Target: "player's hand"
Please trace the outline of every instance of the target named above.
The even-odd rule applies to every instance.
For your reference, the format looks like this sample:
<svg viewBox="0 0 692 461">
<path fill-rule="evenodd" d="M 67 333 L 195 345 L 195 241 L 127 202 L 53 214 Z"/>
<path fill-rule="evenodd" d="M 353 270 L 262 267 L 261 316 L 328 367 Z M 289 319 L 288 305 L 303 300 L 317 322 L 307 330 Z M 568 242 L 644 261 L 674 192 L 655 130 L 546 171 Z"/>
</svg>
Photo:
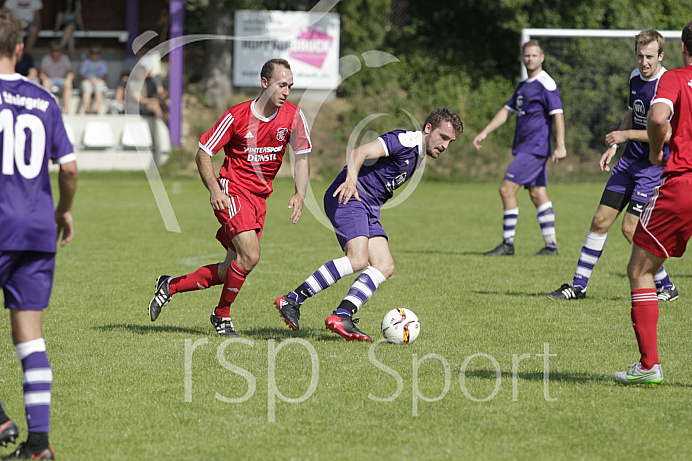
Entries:
<svg viewBox="0 0 692 461">
<path fill-rule="evenodd" d="M 357 189 L 356 184 L 352 180 L 347 177 L 344 183 L 343 183 L 337 188 L 333 194 L 333 198 L 338 196 L 337 202 L 340 204 L 345 204 L 349 201 L 352 196 L 356 201 L 361 201 Z"/>
<path fill-rule="evenodd" d="M 210 201 L 212 208 L 216 211 L 227 209 L 230 207 L 230 199 L 220 188 L 217 190 L 213 190 L 210 195 Z"/>
<path fill-rule="evenodd" d="M 565 146 L 557 146 L 554 151 L 552 156 L 552 160 L 553 162 L 557 162 L 560 160 L 565 158 L 567 154 Z"/>
<path fill-rule="evenodd" d="M 612 146 L 603 153 L 599 162 L 600 169 L 603 171 L 608 172 L 611 170 L 609 164 L 615 154 L 617 150 L 614 145 Z"/>
<path fill-rule="evenodd" d="M 607 134 L 605 138 L 605 143 L 606 147 L 610 148 L 614 144 L 623 144 L 628 141 L 626 131 L 614 131 Z"/>
<path fill-rule="evenodd" d="M 296 224 L 302 216 L 303 203 L 303 199 L 298 192 L 289 200 L 288 208 L 293 210 L 291 217 L 293 224 Z"/>
<path fill-rule="evenodd" d="M 487 135 L 480 133 L 474 138 L 473 143 L 474 147 L 478 150 L 480 150 L 482 146 L 482 142 L 486 139 Z"/>
<path fill-rule="evenodd" d="M 58 240 L 60 240 L 60 245 L 63 246 L 67 243 L 71 241 L 74 235 L 73 219 L 70 211 L 63 212 L 56 210 L 55 215 L 56 224 L 58 233 Z"/>
</svg>

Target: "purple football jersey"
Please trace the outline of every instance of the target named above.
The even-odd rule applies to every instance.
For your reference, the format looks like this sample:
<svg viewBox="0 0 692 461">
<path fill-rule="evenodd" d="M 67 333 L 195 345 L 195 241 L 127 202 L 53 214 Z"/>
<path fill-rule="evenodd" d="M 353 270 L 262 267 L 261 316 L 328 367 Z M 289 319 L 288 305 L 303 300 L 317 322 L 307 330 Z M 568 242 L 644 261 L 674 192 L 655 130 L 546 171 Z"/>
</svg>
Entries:
<svg viewBox="0 0 692 461">
<path fill-rule="evenodd" d="M 517 115 L 517 120 L 512 152 L 514 156 L 518 152 L 529 153 L 546 157 L 550 156 L 550 136 L 552 124 L 552 115 L 563 112 L 559 91 L 555 82 L 545 71 L 541 71 L 538 75 L 532 78 L 520 81 L 514 94 L 504 107 Z"/>
<path fill-rule="evenodd" d="M 376 138 L 382 143 L 387 156 L 376 159 L 371 165 L 367 160 L 360 170 L 358 180 L 358 187 L 360 198 L 373 206 L 380 207 L 393 196 L 395 190 L 411 178 L 423 154 L 423 137 L 422 132 L 416 131 L 393 130 Z M 347 167 L 345 167 L 335 180 L 333 184 L 340 184 L 344 182 L 346 177 Z"/>
<path fill-rule="evenodd" d="M 48 160 L 61 164 L 75 160 L 72 146 L 67 136 L 60 108 L 51 94 L 18 74 L 2 74 L 0 78 L 0 141 L 3 147 L 0 159 L 0 251 L 31 251 L 56 252 L 57 233 L 48 164 Z"/>
<path fill-rule="evenodd" d="M 651 102 L 654 98 L 657 90 L 659 79 L 667 69 L 663 68 L 658 74 L 648 79 L 643 78 L 638 68 L 630 74 L 629 84 L 630 92 L 628 106 L 632 111 L 632 130 L 646 130 L 646 124 Z M 648 142 L 633 141 L 629 141 L 622 156 L 624 158 L 628 158 L 640 161 L 649 161 L 649 156 L 650 150 Z M 664 150 L 666 157 L 670 154 L 668 144 L 664 144 Z"/>
</svg>

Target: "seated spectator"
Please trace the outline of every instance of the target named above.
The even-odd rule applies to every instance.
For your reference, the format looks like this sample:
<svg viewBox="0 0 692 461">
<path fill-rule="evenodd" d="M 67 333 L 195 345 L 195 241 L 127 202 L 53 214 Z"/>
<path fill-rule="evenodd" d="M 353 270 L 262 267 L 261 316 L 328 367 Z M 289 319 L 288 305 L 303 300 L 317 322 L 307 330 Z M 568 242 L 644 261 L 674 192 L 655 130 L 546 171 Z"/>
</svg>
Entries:
<svg viewBox="0 0 692 461">
<path fill-rule="evenodd" d="M 58 0 L 57 5 L 58 7 L 54 29 L 56 33 L 60 30 L 63 30 L 63 35 L 59 45 L 63 48 L 68 47 L 70 56 L 74 59 L 75 53 L 74 31 L 78 28 L 86 32 L 83 22 L 81 0 Z"/>
<path fill-rule="evenodd" d="M 147 116 L 153 115 L 162 119 L 167 125 L 169 120 L 169 111 L 165 100 L 158 95 L 155 83 L 148 77 L 144 68 L 140 66 L 136 66 L 125 83 L 121 82 L 122 92 L 120 93 L 124 99 L 124 106 L 128 108 L 128 113 L 139 113 L 140 115 Z"/>
<path fill-rule="evenodd" d="M 26 77 L 30 80 L 40 85 L 40 81 L 38 77 L 38 71 L 35 66 L 33 57 L 29 52 L 24 51 L 20 60 L 16 62 L 15 71 L 18 73 Z"/>
<path fill-rule="evenodd" d="M 89 58 L 83 61 L 80 68 L 80 73 L 82 96 L 82 100 L 85 113 L 98 113 L 103 100 L 104 93 L 108 89 L 106 84 L 108 68 L 107 64 L 101 57 L 101 49 L 97 46 L 91 46 Z M 94 108 L 91 107 L 92 97 L 92 93 L 94 96 Z"/>
<path fill-rule="evenodd" d="M 38 32 L 41 28 L 40 18 L 41 20 L 40 12 L 43 7 L 42 0 L 5 0 L 4 7 L 10 10 L 20 18 L 24 27 L 24 31 L 27 35 L 27 39 L 25 43 L 25 53 L 31 53 L 38 37 Z"/>
<path fill-rule="evenodd" d="M 40 65 L 39 76 L 44 87 L 51 91 L 55 86 L 62 91 L 63 101 L 63 109 L 64 113 L 69 114 L 73 83 L 74 74 L 72 70 L 71 62 L 67 56 L 62 53 L 62 48 L 59 41 L 52 41 L 50 47 L 50 53 L 43 57 Z"/>
</svg>

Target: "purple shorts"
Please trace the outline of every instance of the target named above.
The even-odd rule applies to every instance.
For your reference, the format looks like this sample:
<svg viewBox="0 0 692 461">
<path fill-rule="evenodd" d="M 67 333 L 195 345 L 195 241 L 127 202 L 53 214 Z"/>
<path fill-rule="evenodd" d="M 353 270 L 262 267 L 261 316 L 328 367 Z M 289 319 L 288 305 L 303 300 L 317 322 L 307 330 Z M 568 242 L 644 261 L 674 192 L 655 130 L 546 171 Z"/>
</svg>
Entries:
<svg viewBox="0 0 692 461">
<path fill-rule="evenodd" d="M 362 201 L 360 202 L 352 198 L 345 204 L 338 204 L 337 197 L 331 197 L 339 184 L 333 184 L 325 193 L 324 200 L 324 204 L 326 215 L 330 219 L 340 245 L 343 250 L 348 241 L 359 236 L 365 236 L 369 238 L 380 236 L 388 238 L 379 220 L 379 207 L 374 207 L 367 203 L 363 193 L 359 192 Z"/>
<path fill-rule="evenodd" d="M 48 305 L 52 288 L 55 263 L 55 253 L 28 251 L 0 251 L 0 285 L 4 293 L 4 307 L 21 310 L 44 310 Z"/>
<path fill-rule="evenodd" d="M 649 161 L 639 161 L 622 157 L 617 163 L 613 169 L 610 177 L 605 189 L 622 194 L 630 198 L 631 201 L 646 203 L 649 199 L 655 187 L 659 185 L 664 167 L 653 166 Z"/>
<path fill-rule="evenodd" d="M 525 186 L 526 188 L 534 186 L 547 186 L 547 169 L 546 165 L 549 157 L 541 156 L 529 153 L 518 152 L 506 172 L 504 179 Z"/>
</svg>

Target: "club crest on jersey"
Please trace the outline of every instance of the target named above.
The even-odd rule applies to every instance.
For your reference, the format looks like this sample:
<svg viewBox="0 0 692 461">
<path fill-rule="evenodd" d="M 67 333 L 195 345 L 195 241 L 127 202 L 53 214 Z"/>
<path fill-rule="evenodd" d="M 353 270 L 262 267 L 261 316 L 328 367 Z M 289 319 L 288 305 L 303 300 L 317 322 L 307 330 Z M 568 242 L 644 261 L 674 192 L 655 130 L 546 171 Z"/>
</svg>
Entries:
<svg viewBox="0 0 692 461">
<path fill-rule="evenodd" d="M 277 135 L 276 137 L 277 141 L 283 142 L 286 138 L 288 134 L 288 128 L 280 128 L 278 129 L 277 130 Z"/>
</svg>

